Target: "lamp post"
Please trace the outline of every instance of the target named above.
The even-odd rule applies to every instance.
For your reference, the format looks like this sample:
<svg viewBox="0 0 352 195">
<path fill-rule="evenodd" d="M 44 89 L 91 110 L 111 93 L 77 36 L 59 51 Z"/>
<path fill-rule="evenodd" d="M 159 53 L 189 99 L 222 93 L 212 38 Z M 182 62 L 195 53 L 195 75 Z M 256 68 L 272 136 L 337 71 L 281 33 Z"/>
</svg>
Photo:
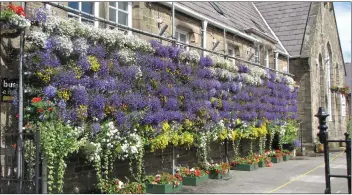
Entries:
<svg viewBox="0 0 352 195">
<path fill-rule="evenodd" d="M 330 183 L 329 174 L 330 176 L 329 159 L 329 154 L 328 141 L 327 143 L 328 137 L 328 130 L 327 132 L 328 127 L 326 124 L 326 119 L 329 115 L 330 114 L 326 113 L 325 109 L 321 107 L 319 107 L 318 113 L 314 116 L 317 117 L 319 120 L 319 127 L 318 125 L 319 133 L 316 135 L 318 135 L 320 143 L 322 143 L 324 146 L 324 153 L 325 171 L 325 175 L 326 185 L 325 194 L 331 194 Z"/>
</svg>

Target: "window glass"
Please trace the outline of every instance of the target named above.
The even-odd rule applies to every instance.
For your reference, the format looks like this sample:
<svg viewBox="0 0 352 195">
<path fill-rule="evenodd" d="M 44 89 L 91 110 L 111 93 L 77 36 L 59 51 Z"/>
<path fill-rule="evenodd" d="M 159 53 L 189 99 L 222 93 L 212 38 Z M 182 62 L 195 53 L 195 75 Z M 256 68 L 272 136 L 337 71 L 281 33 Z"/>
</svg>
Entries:
<svg viewBox="0 0 352 195">
<path fill-rule="evenodd" d="M 234 56 L 234 52 L 233 49 L 228 49 L 228 55 L 230 56 Z"/>
<path fill-rule="evenodd" d="M 118 8 L 122 10 L 127 11 L 128 7 L 128 2 L 119 2 L 118 4 Z"/>
<path fill-rule="evenodd" d="M 77 9 L 78 11 L 79 7 L 79 3 L 77 2 L 68 2 L 68 6 L 74 9 Z"/>
<path fill-rule="evenodd" d="M 94 8 L 93 3 L 95 2 L 82 2 L 82 11 L 88 13 L 93 14 L 93 6 Z"/>
<path fill-rule="evenodd" d="M 116 22 L 116 10 L 111 8 L 109 8 L 109 20 L 112 21 Z"/>
<path fill-rule="evenodd" d="M 186 41 L 186 35 L 185 34 L 181 34 L 180 32 L 180 40 L 178 40 L 184 43 L 186 43 L 187 39 Z"/>
<path fill-rule="evenodd" d="M 120 11 L 118 13 L 118 23 L 120 24 L 127 25 L 128 23 L 128 14 Z"/>
<path fill-rule="evenodd" d="M 109 5 L 113 7 L 116 7 L 116 2 L 109 2 Z"/>
</svg>

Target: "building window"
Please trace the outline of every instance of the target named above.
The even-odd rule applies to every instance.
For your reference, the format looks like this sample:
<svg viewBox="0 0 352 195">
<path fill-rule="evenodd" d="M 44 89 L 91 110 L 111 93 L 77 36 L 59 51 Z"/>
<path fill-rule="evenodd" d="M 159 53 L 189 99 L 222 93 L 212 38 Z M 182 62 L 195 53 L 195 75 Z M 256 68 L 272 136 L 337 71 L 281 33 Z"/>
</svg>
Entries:
<svg viewBox="0 0 352 195">
<path fill-rule="evenodd" d="M 189 42 L 189 37 L 187 32 L 179 29 L 176 29 L 176 39 L 179 43 L 180 42 L 188 44 Z M 190 50 L 188 49 L 190 48 L 184 45 L 178 44 L 178 46 L 182 48 L 186 48 L 186 50 Z"/>
<path fill-rule="evenodd" d="M 129 11 L 129 2 L 109 2 L 109 20 L 117 23 L 120 24 L 128 26 L 129 22 L 128 23 L 129 19 L 128 19 L 130 14 Z"/>
<path fill-rule="evenodd" d="M 327 48 L 325 56 L 326 68 L 326 72 L 325 70 L 326 76 L 326 82 L 327 102 L 327 110 L 329 114 L 328 119 L 328 121 L 332 121 L 332 116 L 331 99 L 331 93 L 330 89 L 331 87 L 330 70 L 330 53 Z"/>
<path fill-rule="evenodd" d="M 268 49 L 265 49 L 264 52 L 264 64 L 268 69 L 269 67 L 269 53 Z"/>
<path fill-rule="evenodd" d="M 72 8 L 80 11 L 86 13 L 96 16 L 98 16 L 98 2 L 68 2 L 68 6 Z M 70 18 L 74 18 L 80 21 L 81 22 L 96 25 L 99 23 L 95 22 L 94 22 L 93 18 L 92 18 L 85 16 L 80 16 L 72 13 L 68 13 L 68 17 Z"/>
<path fill-rule="evenodd" d="M 341 100 L 341 116 L 345 117 L 346 115 L 346 100 L 344 95 L 340 94 Z"/>
<path fill-rule="evenodd" d="M 259 65 L 260 61 L 260 49 L 259 45 L 257 46 L 255 46 L 255 63 L 258 63 Z"/>
</svg>

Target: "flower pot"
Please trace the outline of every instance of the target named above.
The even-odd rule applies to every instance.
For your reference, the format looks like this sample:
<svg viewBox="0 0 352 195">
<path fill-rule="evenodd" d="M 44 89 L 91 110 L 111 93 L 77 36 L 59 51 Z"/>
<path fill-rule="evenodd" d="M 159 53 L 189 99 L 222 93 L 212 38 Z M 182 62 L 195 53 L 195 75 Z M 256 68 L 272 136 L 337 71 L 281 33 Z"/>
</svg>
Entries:
<svg viewBox="0 0 352 195">
<path fill-rule="evenodd" d="M 279 163 L 281 161 L 280 157 L 271 157 L 271 162 L 275 163 Z"/>
<path fill-rule="evenodd" d="M 178 190 L 182 189 L 182 183 L 178 184 L 180 185 L 174 187 L 174 185 L 170 184 L 147 184 L 146 187 L 146 193 L 157 194 L 168 194 Z"/>
<path fill-rule="evenodd" d="M 322 144 L 317 144 L 316 149 L 317 147 L 317 152 L 319 153 L 323 153 L 324 151 L 324 145 Z"/>
<path fill-rule="evenodd" d="M 266 165 L 265 161 L 259 161 L 258 163 L 258 167 L 266 167 Z"/>
<path fill-rule="evenodd" d="M 258 168 L 258 164 L 256 163 L 252 163 L 254 164 L 238 164 L 235 168 L 234 166 L 234 170 L 243 171 L 250 171 L 257 170 Z"/>
<path fill-rule="evenodd" d="M 203 175 L 205 176 L 195 177 L 183 177 L 182 184 L 186 186 L 196 186 L 204 183 L 208 181 L 209 177 L 209 175 Z"/>
<path fill-rule="evenodd" d="M 229 170 L 226 170 L 228 171 L 224 174 L 220 173 L 222 172 L 217 173 L 213 172 L 212 174 L 212 171 L 209 175 L 209 179 L 222 179 L 226 177 L 229 177 Z"/>
<path fill-rule="evenodd" d="M 284 155 L 283 157 L 283 161 L 287 161 L 291 159 L 291 155 Z"/>
</svg>

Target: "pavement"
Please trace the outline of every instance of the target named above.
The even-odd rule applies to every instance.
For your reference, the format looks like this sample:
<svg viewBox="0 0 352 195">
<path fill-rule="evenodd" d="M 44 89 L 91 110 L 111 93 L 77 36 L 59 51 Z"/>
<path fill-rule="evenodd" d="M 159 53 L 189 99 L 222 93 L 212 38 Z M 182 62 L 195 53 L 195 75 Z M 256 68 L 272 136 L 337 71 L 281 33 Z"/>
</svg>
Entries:
<svg viewBox="0 0 352 195">
<path fill-rule="evenodd" d="M 298 156 L 293 159 L 275 164 L 271 167 L 259 168 L 258 170 L 249 172 L 245 171 L 230 171 L 230 178 L 227 180 L 210 180 L 205 184 L 198 186 L 183 186 L 183 189 L 176 193 L 281 193 L 318 193 L 323 194 L 325 189 L 325 175 L 324 156 L 323 155 L 315 157 Z M 330 155 L 330 174 L 336 174 L 347 175 L 347 168 L 346 153 L 342 152 L 332 152 Z M 348 194 L 347 180 L 346 178 L 331 178 L 331 193 Z"/>
</svg>

